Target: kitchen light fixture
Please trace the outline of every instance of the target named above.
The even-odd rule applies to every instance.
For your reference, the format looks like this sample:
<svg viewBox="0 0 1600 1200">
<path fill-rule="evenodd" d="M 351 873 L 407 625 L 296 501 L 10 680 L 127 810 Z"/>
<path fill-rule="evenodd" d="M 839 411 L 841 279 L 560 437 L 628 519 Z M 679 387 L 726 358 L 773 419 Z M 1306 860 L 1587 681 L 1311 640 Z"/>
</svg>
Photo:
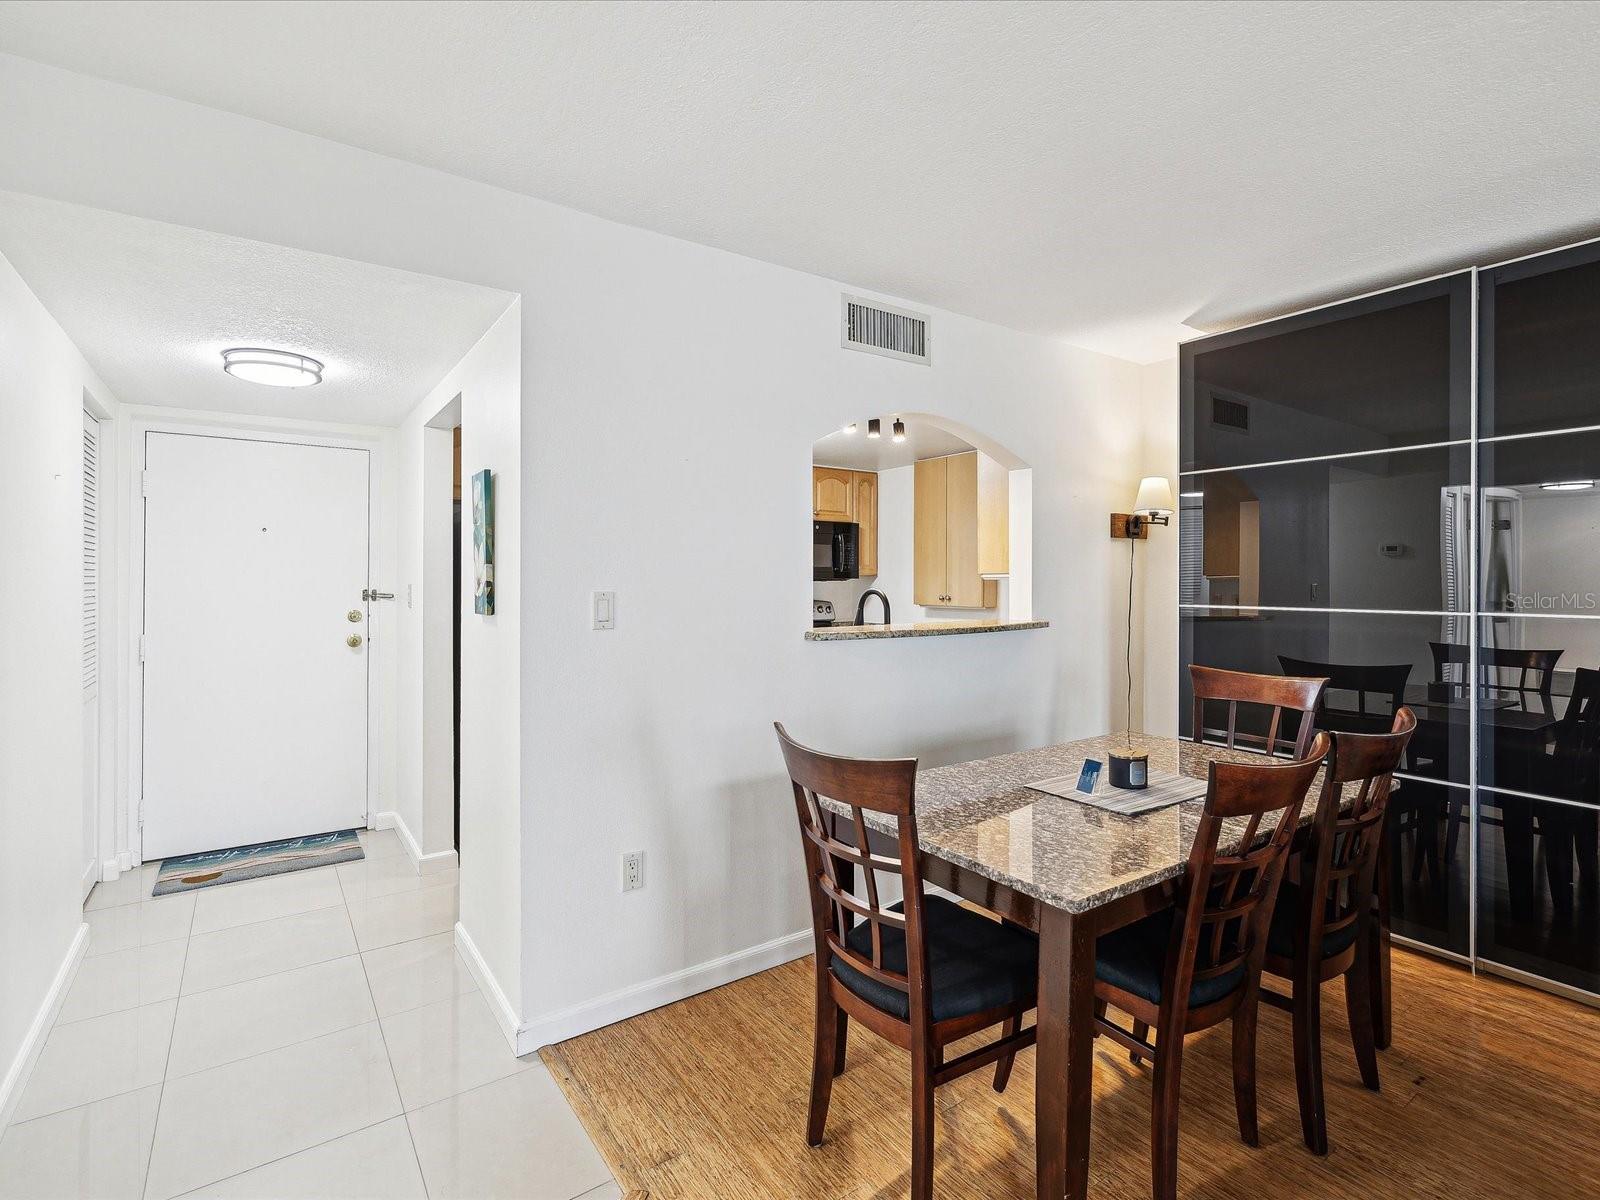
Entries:
<svg viewBox="0 0 1600 1200">
<path fill-rule="evenodd" d="M 849 435 L 855 434 L 858 430 L 858 422 L 852 422 L 842 427 L 842 433 Z"/>
<path fill-rule="evenodd" d="M 904 421 L 896 419 L 893 425 L 893 433 L 892 440 L 897 443 L 903 443 L 906 438 Z"/>
<path fill-rule="evenodd" d="M 1573 480 L 1569 481 L 1558 481 L 1542 483 L 1538 486 L 1545 491 L 1561 492 L 1587 490 L 1594 487 L 1594 482 L 1590 480 Z"/>
<path fill-rule="evenodd" d="M 232 348 L 221 351 L 225 373 L 250 382 L 283 387 L 298 387 L 314 385 L 321 382 L 324 365 L 319 361 L 298 353 L 258 348 Z"/>
<path fill-rule="evenodd" d="M 877 439 L 881 437 L 880 428 L 880 419 L 873 418 L 868 420 L 868 428 L 867 437 L 870 439 Z"/>
</svg>

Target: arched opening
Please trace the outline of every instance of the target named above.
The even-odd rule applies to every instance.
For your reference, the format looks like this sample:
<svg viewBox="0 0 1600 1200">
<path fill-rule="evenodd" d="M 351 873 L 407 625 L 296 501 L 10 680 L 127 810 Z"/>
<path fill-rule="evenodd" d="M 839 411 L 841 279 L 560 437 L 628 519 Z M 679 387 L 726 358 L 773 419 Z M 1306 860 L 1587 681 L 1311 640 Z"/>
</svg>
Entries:
<svg viewBox="0 0 1600 1200">
<path fill-rule="evenodd" d="M 813 626 L 947 621 L 1027 621 L 1032 619 L 1032 470 L 1022 458 L 981 432 L 933 413 L 905 412 L 864 417 L 819 439 L 812 446 Z"/>
</svg>

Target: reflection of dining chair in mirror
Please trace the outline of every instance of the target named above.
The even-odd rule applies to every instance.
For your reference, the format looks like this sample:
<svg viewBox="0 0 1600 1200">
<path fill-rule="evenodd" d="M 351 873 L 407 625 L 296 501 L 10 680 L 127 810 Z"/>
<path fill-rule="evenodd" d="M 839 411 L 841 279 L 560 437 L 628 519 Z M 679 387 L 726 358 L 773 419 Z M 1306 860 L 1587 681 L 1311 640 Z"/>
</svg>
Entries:
<svg viewBox="0 0 1600 1200">
<path fill-rule="evenodd" d="M 1558 916 L 1570 916 L 1573 906 L 1573 866 L 1576 859 L 1580 884 L 1586 893 L 1600 893 L 1600 807 L 1600 749 L 1600 671 L 1577 667 L 1567 708 L 1555 728 L 1553 753 L 1543 757 L 1537 791 L 1572 804 L 1540 804 L 1536 813 L 1543 838 L 1546 866 L 1554 907 Z"/>
<path fill-rule="evenodd" d="M 1479 651 L 1479 672 L 1484 683 L 1490 687 L 1521 692 L 1534 692 L 1549 695 L 1552 689 L 1555 665 L 1562 655 L 1562 650 L 1530 650 L 1505 647 L 1481 647 Z M 1434 664 L 1434 683 L 1439 684 L 1464 684 L 1469 660 L 1470 647 L 1461 644 L 1429 642 Z M 1508 683 L 1505 672 L 1517 671 L 1517 683 Z"/>
<path fill-rule="evenodd" d="M 1191 739 L 1196 742 L 1207 741 L 1206 735 L 1222 733 L 1221 742 L 1229 748 L 1236 748 L 1238 740 L 1259 745 L 1264 753 L 1288 753 L 1297 759 L 1306 756 L 1315 730 L 1314 716 L 1327 683 L 1326 677 L 1308 678 L 1264 675 L 1196 665 L 1189 666 L 1193 699 Z M 1265 735 L 1248 731 L 1241 734 L 1239 728 L 1239 705 L 1248 704 L 1247 718 L 1260 716 L 1259 709 L 1270 713 Z M 1224 730 L 1206 729 L 1205 716 L 1207 705 L 1226 704 L 1227 722 Z M 1293 737 L 1283 728 L 1286 711 L 1295 720 Z"/>
<path fill-rule="evenodd" d="M 1278 655 L 1278 660 L 1285 676 L 1325 677 L 1329 680 L 1315 719 L 1318 727 L 1332 732 L 1383 733 L 1388 731 L 1395 714 L 1403 704 L 1404 693 L 1412 668 L 1410 663 L 1391 665 L 1356 665 L 1319 662 Z M 1354 710 L 1345 706 L 1345 696 L 1335 693 L 1354 694 Z"/>
</svg>

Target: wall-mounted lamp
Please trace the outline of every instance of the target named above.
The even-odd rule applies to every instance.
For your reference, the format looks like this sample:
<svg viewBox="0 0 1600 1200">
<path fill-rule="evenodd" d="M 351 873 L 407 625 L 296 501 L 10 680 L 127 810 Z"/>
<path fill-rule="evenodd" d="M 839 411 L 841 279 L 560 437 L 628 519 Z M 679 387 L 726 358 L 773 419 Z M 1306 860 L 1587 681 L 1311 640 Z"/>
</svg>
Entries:
<svg viewBox="0 0 1600 1200">
<path fill-rule="evenodd" d="M 1164 477 L 1147 477 L 1142 479 L 1136 496 L 1133 514 L 1115 513 L 1111 514 L 1111 538 L 1147 539 L 1149 527 L 1153 525 L 1167 526 L 1175 506 L 1171 486 Z"/>
<path fill-rule="evenodd" d="M 894 422 L 892 427 L 893 431 L 892 440 L 896 443 L 903 443 L 906 437 L 905 426 L 904 422 L 897 418 Z"/>
<path fill-rule="evenodd" d="M 851 422 L 843 427 L 841 432 L 847 435 L 854 435 L 858 430 L 858 424 L 855 422 Z"/>
<path fill-rule="evenodd" d="M 880 419 L 873 418 L 868 420 L 868 428 L 867 437 L 870 439 L 877 439 L 881 437 L 880 424 Z"/>
</svg>

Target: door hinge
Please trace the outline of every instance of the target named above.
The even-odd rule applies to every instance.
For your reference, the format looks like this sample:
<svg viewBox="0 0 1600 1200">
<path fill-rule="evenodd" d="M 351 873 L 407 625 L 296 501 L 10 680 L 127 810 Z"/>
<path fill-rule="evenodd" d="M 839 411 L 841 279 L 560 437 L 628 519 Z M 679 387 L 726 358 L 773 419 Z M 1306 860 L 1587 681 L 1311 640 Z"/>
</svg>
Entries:
<svg viewBox="0 0 1600 1200">
<path fill-rule="evenodd" d="M 150 487 L 149 472 L 146 470 L 141 471 L 141 495 L 147 498 L 150 494 Z"/>
<path fill-rule="evenodd" d="M 147 637 L 141 633 L 139 640 L 139 659 L 141 663 L 146 660 L 147 652 Z"/>
</svg>

